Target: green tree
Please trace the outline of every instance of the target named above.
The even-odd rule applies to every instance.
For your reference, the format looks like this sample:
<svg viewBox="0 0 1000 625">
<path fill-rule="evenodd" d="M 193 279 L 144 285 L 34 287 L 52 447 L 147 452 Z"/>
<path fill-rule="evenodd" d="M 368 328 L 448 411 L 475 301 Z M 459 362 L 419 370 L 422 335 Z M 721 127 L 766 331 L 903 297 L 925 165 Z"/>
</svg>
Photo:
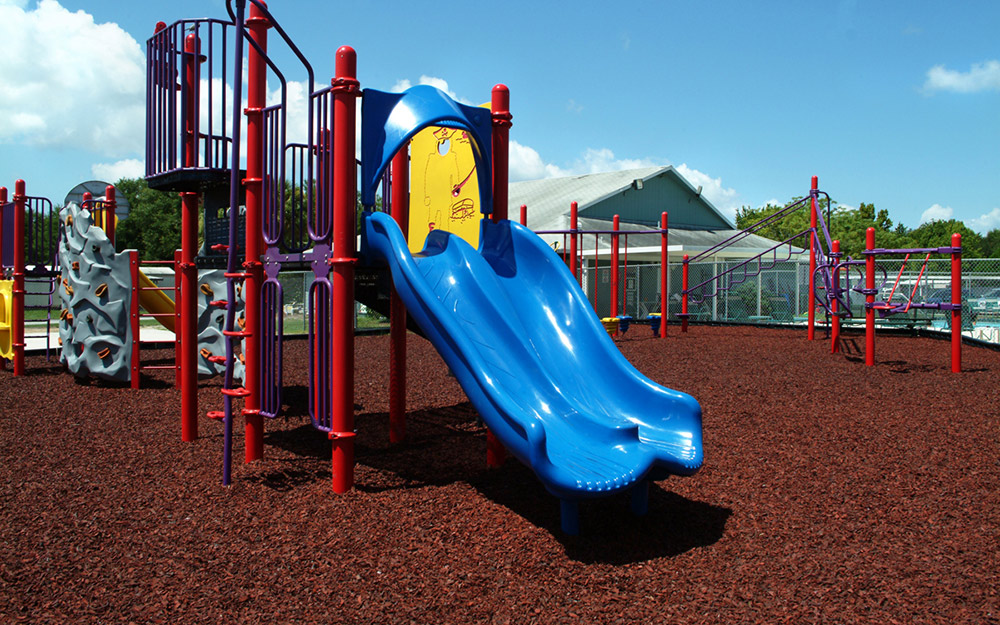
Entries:
<svg viewBox="0 0 1000 625">
<path fill-rule="evenodd" d="M 913 247 L 947 247 L 951 245 L 951 238 L 953 233 L 959 233 L 962 237 L 962 253 L 965 258 L 979 258 L 987 256 L 982 236 L 968 228 L 964 223 L 958 220 L 950 219 L 948 220 L 935 220 L 921 225 L 909 233 L 917 244 Z"/>
<path fill-rule="evenodd" d="M 992 229 L 983 238 L 983 248 L 984 256 L 990 258 L 1000 258 L 1000 229 Z"/>
<path fill-rule="evenodd" d="M 140 258 L 150 260 L 173 260 L 174 250 L 180 247 L 181 225 L 181 202 L 179 194 L 150 189 L 143 178 L 120 179 L 115 185 L 119 194 L 127 199 L 131 207 L 129 216 L 118 224 L 116 231 L 116 246 L 119 250 L 130 249 L 138 250 Z"/>
</svg>

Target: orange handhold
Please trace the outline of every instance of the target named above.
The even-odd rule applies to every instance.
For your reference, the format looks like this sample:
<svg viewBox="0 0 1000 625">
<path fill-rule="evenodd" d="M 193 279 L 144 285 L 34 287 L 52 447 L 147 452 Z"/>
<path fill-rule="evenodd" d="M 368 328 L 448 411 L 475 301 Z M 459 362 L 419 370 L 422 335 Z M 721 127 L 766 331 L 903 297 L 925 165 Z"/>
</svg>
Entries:
<svg viewBox="0 0 1000 625">
<path fill-rule="evenodd" d="M 79 271 L 80 267 L 80 265 L 79 261 L 73 261 L 72 265 L 72 269 L 75 271 Z"/>
<path fill-rule="evenodd" d="M 206 348 L 202 348 L 200 351 L 200 355 L 206 359 L 213 355 L 212 354 L 211 351 Z"/>
<path fill-rule="evenodd" d="M 210 285 L 204 283 L 200 285 L 200 291 L 207 296 L 211 297 L 214 296 L 214 292 Z"/>
<path fill-rule="evenodd" d="M 99 297 L 103 296 L 107 291 L 108 287 L 107 283 L 103 283 L 99 285 L 95 291 L 95 296 Z"/>
<path fill-rule="evenodd" d="M 100 359 L 102 359 L 106 358 L 110 355 L 111 351 L 110 348 L 106 347 L 97 354 Z"/>
</svg>

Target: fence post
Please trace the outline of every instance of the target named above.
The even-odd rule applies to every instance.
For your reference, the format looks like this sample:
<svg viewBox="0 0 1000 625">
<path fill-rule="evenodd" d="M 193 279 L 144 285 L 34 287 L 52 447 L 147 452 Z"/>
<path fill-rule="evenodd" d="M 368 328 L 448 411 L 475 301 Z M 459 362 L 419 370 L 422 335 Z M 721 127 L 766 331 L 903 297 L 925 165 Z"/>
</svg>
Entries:
<svg viewBox="0 0 1000 625">
<path fill-rule="evenodd" d="M 838 240 L 831 241 L 833 262 L 831 292 L 830 302 L 832 315 L 831 316 L 831 353 L 840 353 L 840 347 L 839 340 L 840 332 L 840 318 L 837 314 L 838 308 L 838 301 L 836 298 L 839 292 L 839 273 L 840 241 Z"/>
<path fill-rule="evenodd" d="M 682 300 L 681 323 L 681 330 L 683 334 L 687 332 L 689 316 L 688 311 L 688 301 L 689 297 L 688 293 L 689 279 L 689 255 L 685 254 L 682 259 Z"/>
<path fill-rule="evenodd" d="M 866 306 L 865 312 L 866 326 L 866 352 L 865 356 L 866 366 L 874 366 L 875 362 L 875 311 L 873 307 L 875 299 L 875 256 L 873 251 L 875 244 L 875 230 L 872 226 L 866 230 L 866 279 L 865 296 Z"/>
<path fill-rule="evenodd" d="M 526 204 L 522 204 L 520 208 L 520 225 L 527 227 L 527 208 Z"/>
<path fill-rule="evenodd" d="M 661 212 L 661 256 L 660 307 L 661 314 L 660 327 L 660 338 L 666 338 L 667 331 L 668 311 L 669 300 L 668 295 L 668 212 Z"/>
<path fill-rule="evenodd" d="M 952 372 L 957 373 L 961 372 L 962 342 L 962 301 L 961 242 L 961 233 L 953 233 L 951 240 L 952 249 L 951 260 L 951 301 L 954 307 L 951 313 L 951 358 Z"/>
<path fill-rule="evenodd" d="M 570 271 L 580 284 L 580 277 L 578 271 L 577 244 L 578 238 L 577 230 L 578 228 L 578 205 L 575 201 L 571 202 L 570 211 Z"/>
<path fill-rule="evenodd" d="M 610 278 L 610 318 L 618 317 L 619 278 L 618 280 L 619 264 L 619 235 L 620 219 L 618 214 L 613 216 L 611 249 Z"/>
<path fill-rule="evenodd" d="M 810 341 L 814 340 L 815 334 L 815 273 L 817 264 L 816 253 L 816 249 L 818 238 L 816 233 L 817 223 L 817 218 L 818 176 L 813 176 L 811 180 L 810 202 L 811 206 L 810 211 L 810 225 L 811 231 L 809 239 L 810 243 L 809 288 L 807 318 L 807 337 Z"/>
</svg>

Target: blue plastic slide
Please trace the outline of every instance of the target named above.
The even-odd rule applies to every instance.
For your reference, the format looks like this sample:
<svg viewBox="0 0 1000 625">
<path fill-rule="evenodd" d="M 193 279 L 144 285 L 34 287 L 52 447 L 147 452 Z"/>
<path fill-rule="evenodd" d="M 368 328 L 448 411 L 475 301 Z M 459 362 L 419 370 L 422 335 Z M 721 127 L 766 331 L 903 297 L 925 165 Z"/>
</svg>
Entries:
<svg viewBox="0 0 1000 625">
<path fill-rule="evenodd" d="M 365 213 L 361 253 L 369 263 L 388 263 L 395 286 L 411 315 L 447 363 L 489 428 L 515 457 L 531 467 L 548 490 L 563 501 L 564 527 L 572 532 L 576 521 L 566 518 L 567 510 L 575 516 L 575 502 L 581 498 L 604 496 L 672 475 L 695 474 L 702 462 L 701 408 L 692 396 L 654 384 L 627 361 L 609 337 L 571 273 L 558 255 L 531 231 L 513 222 L 482 220 L 480 250 L 444 231 L 432 230 L 421 253 L 412 256 L 396 223 L 385 213 Z"/>
</svg>

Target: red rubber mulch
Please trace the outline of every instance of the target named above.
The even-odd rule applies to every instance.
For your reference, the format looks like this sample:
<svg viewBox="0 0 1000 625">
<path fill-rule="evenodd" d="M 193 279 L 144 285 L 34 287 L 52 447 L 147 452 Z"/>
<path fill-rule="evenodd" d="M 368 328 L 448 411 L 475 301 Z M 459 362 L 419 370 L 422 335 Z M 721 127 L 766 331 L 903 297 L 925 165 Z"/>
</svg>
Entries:
<svg viewBox="0 0 1000 625">
<path fill-rule="evenodd" d="M 242 464 L 242 427 L 237 430 L 233 487 L 221 487 L 221 424 L 203 419 L 198 442 L 180 442 L 179 395 L 164 371 L 147 378 L 142 391 L 76 380 L 38 356 L 29 358 L 26 378 L 0 373 L 0 622 L 65 623 L 880 623 L 1000 623 L 1000 389 L 1000 352 L 965 346 L 963 374 L 951 374 L 947 341 L 879 336 L 877 368 L 863 366 L 863 338 L 847 338 L 848 355 L 830 355 L 827 341 L 806 342 L 801 330 L 701 327 L 657 341 L 639 326 L 618 342 L 625 355 L 656 382 L 693 394 L 704 407 L 705 467 L 694 477 L 662 481 L 651 487 L 649 515 L 633 518 L 624 496 L 582 504 L 580 537 L 560 533 L 557 501 L 514 459 L 495 471 L 485 469 L 485 436 L 462 392 L 428 342 L 410 336 L 407 443 L 387 445 L 387 337 L 357 338 L 357 488 L 343 497 L 330 492 L 329 442 L 308 424 L 305 391 L 305 341 L 286 343 L 286 416 L 267 423 L 264 462 Z M 218 379 L 201 382 L 201 409 L 221 408 Z"/>
</svg>

